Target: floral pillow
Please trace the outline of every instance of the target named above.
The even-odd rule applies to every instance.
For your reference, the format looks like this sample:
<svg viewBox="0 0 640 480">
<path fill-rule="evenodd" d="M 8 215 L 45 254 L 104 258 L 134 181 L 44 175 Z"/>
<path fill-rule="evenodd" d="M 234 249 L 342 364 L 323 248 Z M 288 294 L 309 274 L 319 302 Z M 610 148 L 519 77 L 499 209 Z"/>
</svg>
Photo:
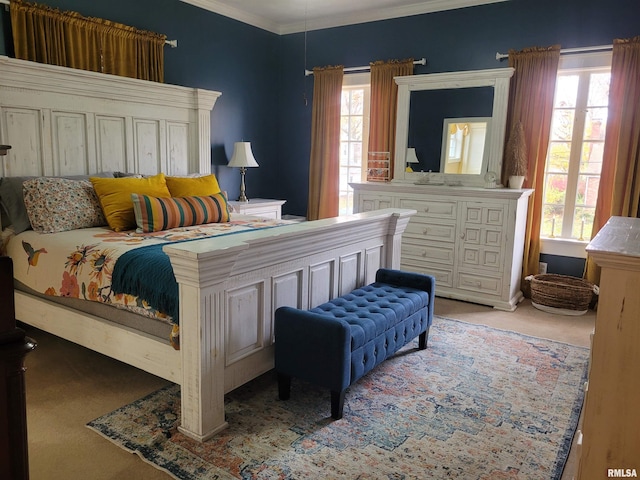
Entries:
<svg viewBox="0 0 640 480">
<path fill-rule="evenodd" d="M 40 177 L 23 182 L 24 202 L 33 230 L 43 233 L 51 233 L 84 228 L 108 225 L 92 183 L 87 180 L 71 180 L 62 178 Z"/>
</svg>

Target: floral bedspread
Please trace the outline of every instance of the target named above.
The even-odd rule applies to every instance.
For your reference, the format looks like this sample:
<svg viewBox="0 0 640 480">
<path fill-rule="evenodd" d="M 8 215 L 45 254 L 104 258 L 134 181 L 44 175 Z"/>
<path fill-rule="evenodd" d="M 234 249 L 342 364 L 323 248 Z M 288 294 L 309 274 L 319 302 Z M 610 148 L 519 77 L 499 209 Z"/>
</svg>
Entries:
<svg viewBox="0 0 640 480">
<path fill-rule="evenodd" d="M 21 233 L 10 239 L 7 245 L 7 253 L 13 260 L 15 278 L 33 290 L 47 295 L 76 298 L 104 303 L 132 310 L 145 316 L 158 318 L 168 323 L 172 323 L 169 316 L 154 309 L 143 299 L 126 293 L 116 294 L 111 289 L 113 268 L 119 257 L 126 252 L 143 246 L 204 238 L 278 226 L 292 222 L 244 216 L 234 216 L 230 222 L 184 227 L 153 233 L 115 232 L 105 227 L 96 227 L 49 234 L 44 234 L 29 230 Z"/>
</svg>

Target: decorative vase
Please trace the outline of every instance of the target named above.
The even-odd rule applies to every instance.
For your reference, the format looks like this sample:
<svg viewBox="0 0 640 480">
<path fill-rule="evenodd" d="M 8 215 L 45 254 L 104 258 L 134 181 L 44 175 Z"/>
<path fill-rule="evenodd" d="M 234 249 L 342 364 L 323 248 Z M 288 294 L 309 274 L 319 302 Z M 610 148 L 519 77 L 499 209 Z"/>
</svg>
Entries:
<svg viewBox="0 0 640 480">
<path fill-rule="evenodd" d="M 510 175 L 508 181 L 509 188 L 514 189 L 521 189 L 524 181 L 525 176 L 522 176 Z"/>
</svg>

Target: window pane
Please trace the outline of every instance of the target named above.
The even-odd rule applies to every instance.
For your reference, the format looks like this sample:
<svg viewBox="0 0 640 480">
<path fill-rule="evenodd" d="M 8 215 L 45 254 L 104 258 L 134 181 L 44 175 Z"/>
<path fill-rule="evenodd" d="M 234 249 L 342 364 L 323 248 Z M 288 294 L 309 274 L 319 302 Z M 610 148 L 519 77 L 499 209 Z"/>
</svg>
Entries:
<svg viewBox="0 0 640 480">
<path fill-rule="evenodd" d="M 610 80 L 610 72 L 605 73 L 595 73 L 590 75 L 590 81 L 588 99 L 588 106 L 608 106 L 608 100 Z"/>
<path fill-rule="evenodd" d="M 545 204 L 564 205 L 567 185 L 567 175 L 557 174 L 550 174 L 546 176 L 544 197 L 543 201 Z"/>
<path fill-rule="evenodd" d="M 340 165 L 344 165 L 348 164 L 349 146 L 349 142 L 345 141 L 341 141 L 340 146 Z"/>
<path fill-rule="evenodd" d="M 604 140 L 605 130 L 607 119 L 607 108 L 589 108 L 586 113 L 584 137 L 585 140 Z"/>
<path fill-rule="evenodd" d="M 362 142 L 352 142 L 350 145 L 349 165 L 359 167 L 362 163 Z"/>
<path fill-rule="evenodd" d="M 363 120 L 362 116 L 356 116 L 350 117 L 349 126 L 349 140 L 356 141 L 361 141 L 363 134 Z"/>
<path fill-rule="evenodd" d="M 340 120 L 341 127 L 340 138 L 341 141 L 348 141 L 349 139 L 349 117 L 347 116 L 342 116 Z"/>
<path fill-rule="evenodd" d="M 558 109 L 560 110 L 554 110 L 552 119 L 551 136 L 551 140 L 562 141 L 571 140 L 574 120 L 574 110 Z"/>
<path fill-rule="evenodd" d="M 579 76 L 577 75 L 563 75 L 558 77 L 556 83 L 556 89 L 554 103 L 554 108 L 563 107 L 575 107 L 578 88 Z"/>
<path fill-rule="evenodd" d="M 351 91 L 351 96 L 350 113 L 353 115 L 358 115 L 362 116 L 364 109 L 364 90 L 360 89 Z"/>
<path fill-rule="evenodd" d="M 580 169 L 580 173 L 585 173 L 600 174 L 602 170 L 602 166 L 604 143 L 602 142 L 585 142 L 583 146 Z"/>
<path fill-rule="evenodd" d="M 551 237 L 560 236 L 562 229 L 562 222 L 564 211 L 564 206 L 557 206 L 543 205 L 543 222 L 541 232 L 541 236 L 546 237 Z"/>
<path fill-rule="evenodd" d="M 349 114 L 350 106 L 350 92 L 346 90 L 343 90 L 341 94 L 341 115 L 347 115 Z"/>
<path fill-rule="evenodd" d="M 339 197 L 339 215 L 346 215 L 350 212 L 352 207 L 351 204 L 351 195 L 345 192 L 342 192 Z"/>
<path fill-rule="evenodd" d="M 339 189 L 343 191 L 347 190 L 349 188 L 348 181 L 348 168 L 346 167 L 340 167 L 340 174 Z"/>
<path fill-rule="evenodd" d="M 546 168 L 548 172 L 557 172 L 566 173 L 569 169 L 570 153 L 571 143 L 552 142 L 549 147 L 549 151 Z"/>
<path fill-rule="evenodd" d="M 581 240 L 589 240 L 591 236 L 594 218 L 595 208 L 576 208 L 574 219 L 574 223 L 572 227 L 572 237 Z"/>
<path fill-rule="evenodd" d="M 595 208 L 599 188 L 600 176 L 580 175 L 578 181 L 576 197 L 576 205 L 586 206 Z"/>
</svg>

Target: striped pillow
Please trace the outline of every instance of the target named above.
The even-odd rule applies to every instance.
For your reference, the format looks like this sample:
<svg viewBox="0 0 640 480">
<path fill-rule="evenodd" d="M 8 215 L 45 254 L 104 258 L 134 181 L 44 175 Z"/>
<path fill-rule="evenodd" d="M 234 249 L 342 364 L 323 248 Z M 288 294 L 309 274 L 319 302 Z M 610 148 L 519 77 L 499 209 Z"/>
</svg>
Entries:
<svg viewBox="0 0 640 480">
<path fill-rule="evenodd" d="M 155 232 L 172 228 L 211 223 L 228 222 L 230 218 L 229 207 L 225 195 L 221 192 L 216 194 L 207 196 L 175 197 L 165 197 L 161 198 L 132 193 L 131 198 L 133 202 L 137 228 L 138 232 Z"/>
</svg>

